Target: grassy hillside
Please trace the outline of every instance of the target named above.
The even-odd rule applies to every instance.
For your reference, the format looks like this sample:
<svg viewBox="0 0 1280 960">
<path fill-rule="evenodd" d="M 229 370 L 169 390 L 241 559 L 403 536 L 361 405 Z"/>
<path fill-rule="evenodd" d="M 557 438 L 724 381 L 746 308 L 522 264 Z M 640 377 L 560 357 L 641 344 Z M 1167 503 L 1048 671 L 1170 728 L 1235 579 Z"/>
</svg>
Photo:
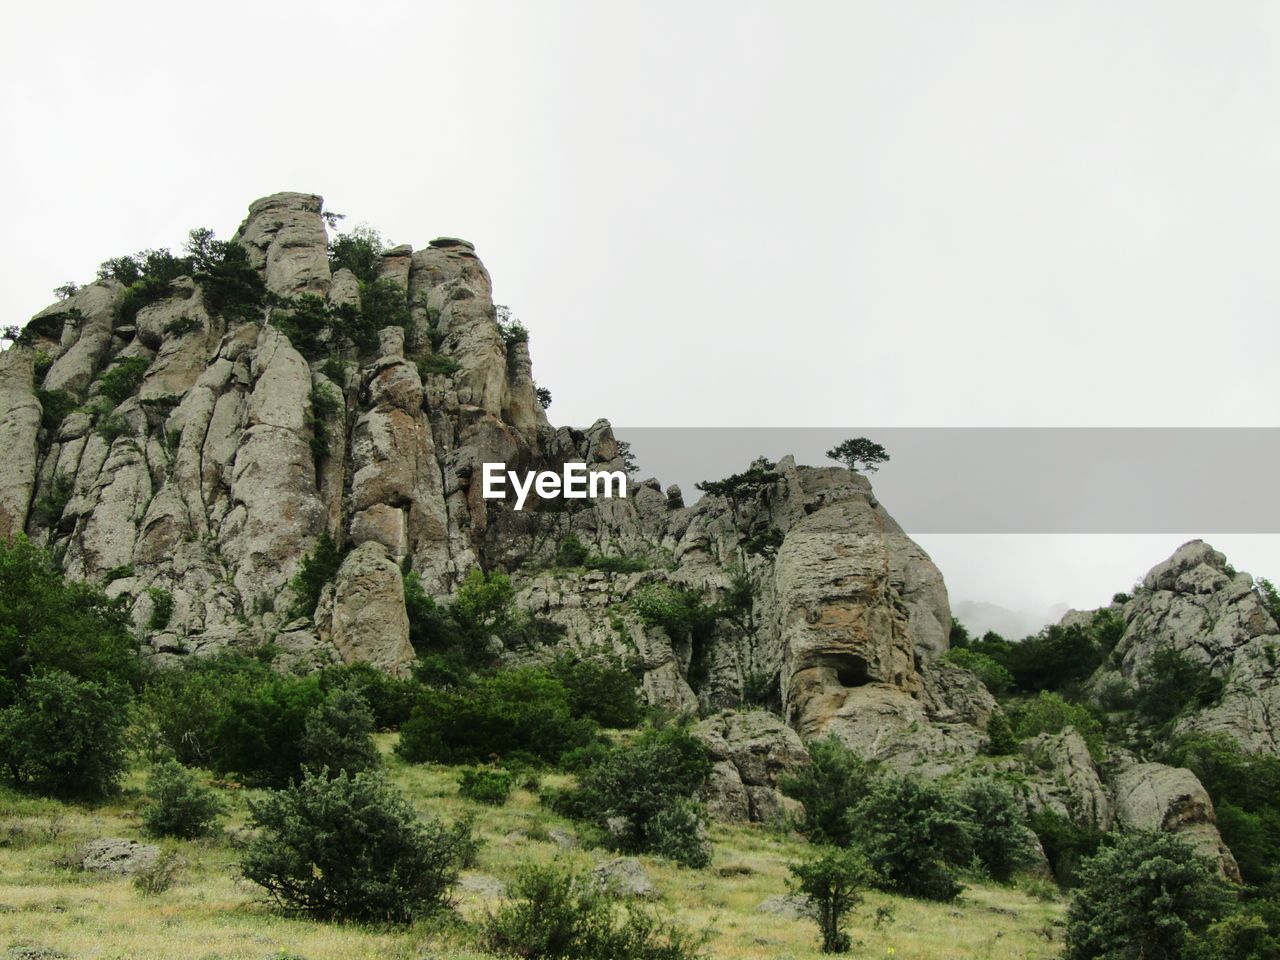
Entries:
<svg viewBox="0 0 1280 960">
<path fill-rule="evenodd" d="M 142 839 L 137 812 L 145 771 L 133 770 L 120 797 L 93 808 L 0 791 L 0 944 L 1 956 L 171 960 L 177 958 L 352 960 L 359 958 L 478 958 L 465 924 L 421 924 L 407 930 L 318 923 L 282 917 L 261 899 L 259 890 L 236 877 L 237 841 L 245 823 L 245 790 L 225 791 L 234 811 L 222 830 L 209 840 L 168 843 L 187 861 L 177 885 L 158 896 L 144 896 L 126 879 L 108 878 L 56 865 L 79 843 L 104 836 Z M 804 840 L 755 825 L 714 826 L 715 856 L 710 868 L 690 871 L 659 859 L 641 858 L 660 893 L 660 906 L 694 930 L 711 930 L 708 955 L 724 958 L 819 958 L 814 924 L 758 911 L 762 900 L 786 892 L 787 863 L 806 852 Z M 932 904 L 871 892 L 853 923 L 854 956 L 920 960 L 1053 957 L 1060 951 L 1063 904 L 1041 901 L 1016 888 L 974 884 L 953 904 Z M 463 875 L 509 879 L 522 862 L 561 859 L 583 868 L 611 857 L 605 850 L 564 849 L 550 838 L 547 830 L 573 832 L 574 826 L 545 810 L 534 794 L 519 789 L 501 809 L 477 805 L 457 796 L 456 771 L 446 767 L 402 764 L 389 754 L 396 735 L 378 737 L 393 780 L 422 812 L 451 819 L 471 814 L 484 841 L 476 867 Z M 492 901 L 474 890 L 459 890 L 459 914 L 464 920 L 482 916 Z M 554 786 L 565 778 L 551 774 L 544 782 Z M 62 953 L 22 951 L 37 946 Z"/>
</svg>

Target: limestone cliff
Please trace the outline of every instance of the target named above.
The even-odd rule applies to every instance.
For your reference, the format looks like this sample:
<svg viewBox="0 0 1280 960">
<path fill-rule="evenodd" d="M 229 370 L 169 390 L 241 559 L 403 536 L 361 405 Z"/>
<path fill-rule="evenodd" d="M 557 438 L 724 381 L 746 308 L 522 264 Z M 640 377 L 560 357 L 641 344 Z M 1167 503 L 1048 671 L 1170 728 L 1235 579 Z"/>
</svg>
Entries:
<svg viewBox="0 0 1280 960">
<path fill-rule="evenodd" d="M 233 238 L 267 298 L 253 315 L 222 309 L 223 293 L 199 275 L 176 277 L 139 309 L 128 307 L 133 291 L 116 278 L 100 279 L 38 313 L 0 360 L 0 537 L 22 532 L 50 547 L 70 576 L 103 582 L 111 595 L 127 598 L 144 652 L 160 664 L 228 649 L 271 648 L 282 670 L 361 660 L 401 673 L 412 659 L 403 575 L 413 570 L 429 593 L 445 597 L 475 565 L 510 571 L 526 614 L 554 625 L 557 647 L 529 649 L 510 643 L 502 655 L 512 661 L 551 657 L 559 648 L 608 649 L 640 659 L 645 696 L 656 706 L 714 716 L 699 728 L 717 760 L 713 806 L 731 816 L 771 817 L 784 809 L 775 776 L 806 762 L 799 738 L 832 734 L 891 766 L 939 776 L 965 766 L 980 752 L 995 701 L 973 674 L 943 663 L 952 619 L 942 574 L 881 507 L 867 479 L 843 469 L 764 463 L 687 507 L 679 489 L 634 481 L 628 499 L 533 503 L 523 512 L 480 496 L 480 464 L 501 460 L 514 470 L 557 468 L 567 461 L 623 470 L 626 461 L 607 421 L 582 429 L 551 426 L 538 400 L 527 339 L 499 326 L 488 273 L 469 242 L 448 238 L 383 251 L 371 268 L 401 319 L 360 340 L 335 337 L 319 352 L 291 339 L 282 317 L 305 307 L 355 323 L 362 319 L 362 282 L 350 269 L 332 269 L 322 199 L 285 192 L 256 201 Z M 1135 608 L 1120 669 L 1133 670 L 1150 636 L 1162 633 L 1260 679 L 1257 697 L 1196 721 L 1275 744 L 1267 638 L 1277 630 L 1244 583 L 1199 553 L 1149 577 L 1151 598 Z M 1170 798 L 1115 797 L 1079 741 L 1067 735 L 1037 748 L 1048 769 L 1027 800 L 1104 826 L 1119 814 L 1141 822 L 1169 817 Z M 674 636 L 639 616 L 637 603 L 647 592 L 673 586 L 691 589 L 711 604 L 735 594 L 738 605 L 704 637 Z M 299 609 L 289 583 L 326 533 L 345 555 L 313 609 Z M 644 559 L 640 572 L 560 569 L 553 558 L 571 533 L 600 556 Z M 761 699 L 780 716 L 716 714 Z M 120 390 L 124 370 L 136 370 L 138 382 Z"/>
</svg>

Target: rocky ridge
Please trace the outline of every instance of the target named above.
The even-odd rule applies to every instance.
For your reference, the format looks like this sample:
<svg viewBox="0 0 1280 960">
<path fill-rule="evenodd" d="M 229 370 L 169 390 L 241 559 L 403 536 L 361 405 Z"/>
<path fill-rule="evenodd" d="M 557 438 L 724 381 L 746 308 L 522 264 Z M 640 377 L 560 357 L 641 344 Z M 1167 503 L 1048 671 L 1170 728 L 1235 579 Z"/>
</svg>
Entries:
<svg viewBox="0 0 1280 960">
<path fill-rule="evenodd" d="M 100 279 L 38 313 L 0 360 L 0 537 L 23 533 L 51 548 L 70 576 L 104 582 L 110 594 L 127 598 L 145 652 L 157 662 L 274 645 L 281 670 L 360 660 L 403 673 L 412 657 L 402 574 L 414 570 L 429 593 L 445 597 L 475 565 L 511 570 L 522 609 L 559 626 L 562 646 L 638 657 L 647 700 L 666 709 L 707 715 L 697 729 L 716 759 L 710 805 L 723 816 L 771 819 L 786 810 L 776 777 L 807 762 L 800 739 L 832 734 L 891 766 L 939 776 L 966 767 L 980 752 L 995 701 L 973 674 L 943 662 L 952 618 L 942 574 L 879 504 L 867 479 L 843 469 L 799 465 L 788 456 L 729 489 L 686 507 L 681 492 L 650 479 L 633 482 L 628 500 L 534 505 L 522 512 L 480 497 L 479 464 L 503 460 L 511 470 L 556 469 L 566 461 L 624 470 L 625 458 L 607 420 L 583 429 L 551 426 L 537 398 L 527 338 L 503 336 L 487 271 L 469 242 L 442 237 L 419 249 L 401 245 L 382 252 L 376 274 L 402 293 L 407 322 L 379 330 L 376 348 L 337 350 L 332 362 L 309 361 L 271 317 L 227 319 L 194 277 L 177 278 L 162 297 L 126 319 L 122 283 Z M 1133 611 L 1119 669 L 1131 671 L 1153 639 L 1168 635 L 1257 682 L 1256 694 L 1197 722 L 1252 738 L 1253 747 L 1274 750 L 1274 671 L 1266 652 L 1276 624 L 1249 600 L 1249 587 L 1197 553 L 1149 575 L 1151 600 Z M 1213 843 L 1212 808 L 1181 771 L 1103 772 L 1070 731 L 1033 749 L 1045 768 L 1030 779 L 1027 801 L 1099 826 L 1124 821 L 1171 830 L 1193 825 L 1206 848 Z M 283 302 L 314 296 L 336 308 L 359 309 L 361 285 L 349 269 L 331 269 L 322 198 L 312 194 L 280 193 L 254 202 L 235 237 L 272 294 Z M 695 589 L 713 603 L 743 578 L 750 584 L 750 602 L 734 616 L 720 618 L 702 646 L 644 623 L 633 602 L 643 591 L 666 584 Z M 314 610 L 292 611 L 289 582 L 326 532 L 347 552 Z M 571 533 L 599 555 L 644 558 L 649 568 L 632 573 L 556 569 L 556 549 Z M 137 390 L 117 404 L 103 397 L 103 374 L 130 357 L 146 368 Z M 772 713 L 735 714 L 752 691 L 767 690 Z M 326 420 L 315 398 L 331 391 L 340 398 L 338 413 Z M 550 656 L 555 650 L 509 649 L 512 662 Z M 74 407 L 55 424 L 44 413 L 55 398 Z M 162 596 L 173 600 L 169 616 L 155 615 Z"/>
</svg>

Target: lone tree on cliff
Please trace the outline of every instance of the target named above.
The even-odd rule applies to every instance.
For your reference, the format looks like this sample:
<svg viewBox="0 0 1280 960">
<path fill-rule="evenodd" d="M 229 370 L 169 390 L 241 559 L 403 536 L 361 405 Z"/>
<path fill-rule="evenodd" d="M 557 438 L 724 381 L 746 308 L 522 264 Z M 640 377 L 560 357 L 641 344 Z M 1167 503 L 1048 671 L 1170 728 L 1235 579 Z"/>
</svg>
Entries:
<svg viewBox="0 0 1280 960">
<path fill-rule="evenodd" d="M 851 471 L 858 472 L 860 466 L 867 472 L 875 472 L 880 464 L 889 461 L 890 457 L 883 446 L 864 437 L 846 439 L 827 452 L 826 456 L 843 464 Z"/>
</svg>

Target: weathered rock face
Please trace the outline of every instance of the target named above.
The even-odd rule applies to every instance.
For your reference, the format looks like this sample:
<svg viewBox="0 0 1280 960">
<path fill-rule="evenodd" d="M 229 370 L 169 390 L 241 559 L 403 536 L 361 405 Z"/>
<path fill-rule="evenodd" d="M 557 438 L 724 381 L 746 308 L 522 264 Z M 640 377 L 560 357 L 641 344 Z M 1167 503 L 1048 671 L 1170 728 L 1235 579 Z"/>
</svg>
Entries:
<svg viewBox="0 0 1280 960">
<path fill-rule="evenodd" d="M 333 586 L 325 588 L 315 618 L 321 639 L 331 641 L 344 662 L 368 662 L 398 676 L 406 674 L 414 655 L 409 639 L 409 623 L 406 613 L 401 570 L 398 565 L 388 558 L 386 548 L 380 543 L 371 540 L 363 543 L 347 555 L 338 571 Z"/>
<path fill-rule="evenodd" d="M 1097 689 L 1118 678 L 1133 685 L 1156 650 L 1170 648 L 1203 665 L 1227 681 L 1220 701 L 1179 721 L 1179 730 L 1226 734 L 1250 752 L 1280 755 L 1280 629 L 1248 573 L 1233 571 L 1223 555 L 1201 541 L 1191 541 L 1149 572 L 1133 597 L 1124 606 L 1125 632 L 1115 649 L 1115 667 L 1102 670 L 1092 682 Z"/>
<path fill-rule="evenodd" d="M 776 822 L 795 807 L 794 802 L 783 796 L 777 786 L 782 776 L 804 769 L 811 761 L 799 736 L 777 716 L 764 711 L 755 710 L 745 712 L 723 711 L 693 727 L 692 735 L 707 745 L 715 767 L 706 790 L 707 809 L 716 819 Z"/>
<path fill-rule="evenodd" d="M 34 394 L 34 352 L 26 346 L 16 345 L 0 355 L 0 448 L 5 452 L 0 464 L 0 538 L 6 539 L 24 530 L 32 500 L 39 450 L 38 443 L 42 409 Z"/>
<path fill-rule="evenodd" d="M 1191 771 L 1155 763 L 1136 763 L 1122 770 L 1113 780 L 1116 818 L 1121 825 L 1137 829 L 1166 831 L 1179 835 L 1199 853 L 1219 865 L 1224 877 L 1240 883 L 1240 873 L 1234 857 L 1219 834 L 1213 804 L 1207 792 Z"/>
<path fill-rule="evenodd" d="M 500 326 L 488 274 L 470 242 L 443 237 L 416 251 L 406 245 L 383 252 L 371 275 L 403 299 L 396 324 L 377 331 L 377 346 L 348 347 L 331 331 L 320 338 L 330 356 L 305 357 L 264 307 L 261 317 L 222 316 L 199 281 L 181 276 L 155 301 L 123 319 L 124 286 L 101 279 L 35 315 L 18 344 L 0 356 L 0 537 L 23 532 L 54 549 L 69 576 L 102 581 L 111 595 L 128 598 L 145 651 L 158 661 L 273 644 L 282 670 L 361 660 L 403 674 L 411 659 L 403 575 L 412 570 L 429 593 L 444 597 L 475 565 L 512 571 L 519 606 L 560 639 L 548 647 L 505 649 L 509 661 L 547 659 L 565 649 L 610 652 L 639 662 L 646 699 L 670 711 L 711 715 L 696 728 L 716 759 L 707 801 L 719 816 L 771 820 L 785 812 L 777 777 L 809 762 L 799 738 L 836 735 L 861 754 L 901 770 L 938 776 L 966 766 L 979 754 L 995 701 L 972 674 L 942 662 L 952 621 L 942 574 L 881 507 L 867 479 L 843 469 L 802 467 L 789 457 L 689 507 L 678 489 L 632 478 L 628 498 L 592 501 L 575 510 L 535 501 L 524 512 L 481 497 L 481 464 L 501 460 L 512 470 L 556 469 L 567 462 L 623 471 L 626 459 L 608 423 L 553 429 L 539 401 L 527 340 L 517 326 Z M 1251 751 L 1280 752 L 1280 630 L 1247 575 L 1234 573 L 1209 546 L 1193 542 L 1154 570 L 1124 610 L 1127 628 L 1109 678 L 1132 679 L 1159 646 L 1173 646 L 1230 680 L 1221 703 L 1184 721 L 1184 727 L 1229 734 Z M 1025 758 L 1007 760 L 1026 776 L 1028 803 L 1098 827 L 1121 821 L 1183 832 L 1233 870 L 1215 832 L 1211 806 L 1188 772 L 1147 764 L 1103 772 L 1073 730 L 1032 742 Z M 363 309 L 361 282 L 349 268 L 331 270 L 321 197 L 283 192 L 254 202 L 235 238 L 277 302 L 310 295 L 348 320 Z M 716 616 L 698 636 L 673 635 L 641 617 L 636 601 L 649 590 L 691 590 Z M 298 612 L 290 581 L 325 532 L 345 555 L 315 610 Z M 570 533 L 597 555 L 643 562 L 632 573 L 558 569 L 553 560 Z M 103 392 L 106 369 L 126 358 L 145 369 L 138 387 L 118 403 Z M 164 625 L 153 624 L 154 590 L 169 593 L 174 611 Z M 75 408 L 54 426 L 36 392 Z M 752 701 L 776 711 L 733 713 Z"/>
</svg>

